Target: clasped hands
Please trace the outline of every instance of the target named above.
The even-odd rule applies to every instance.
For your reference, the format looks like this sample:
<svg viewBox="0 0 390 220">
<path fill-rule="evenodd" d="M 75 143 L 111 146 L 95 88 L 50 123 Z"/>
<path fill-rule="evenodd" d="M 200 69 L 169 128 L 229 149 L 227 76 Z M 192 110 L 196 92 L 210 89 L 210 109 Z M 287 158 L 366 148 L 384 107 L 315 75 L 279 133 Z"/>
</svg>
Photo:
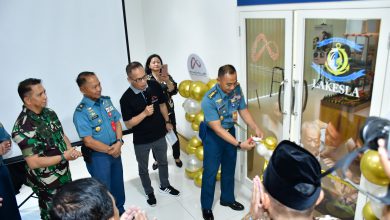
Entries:
<svg viewBox="0 0 390 220">
<path fill-rule="evenodd" d="M 77 148 L 73 147 L 70 147 L 72 148 L 67 149 L 63 154 L 66 160 L 71 161 L 76 159 L 81 156 L 82 156 L 82 153 L 79 151 L 75 149 Z"/>
<path fill-rule="evenodd" d="M 121 148 L 123 144 L 119 141 L 118 141 L 112 145 L 108 148 L 107 153 L 108 154 L 114 157 L 115 158 L 119 157 L 121 154 Z"/>
</svg>

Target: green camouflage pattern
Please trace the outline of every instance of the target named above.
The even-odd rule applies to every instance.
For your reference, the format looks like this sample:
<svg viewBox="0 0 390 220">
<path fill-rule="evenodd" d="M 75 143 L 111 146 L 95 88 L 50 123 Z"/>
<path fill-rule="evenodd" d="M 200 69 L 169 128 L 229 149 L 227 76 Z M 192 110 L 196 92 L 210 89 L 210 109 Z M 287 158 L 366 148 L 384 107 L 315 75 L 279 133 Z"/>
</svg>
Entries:
<svg viewBox="0 0 390 220">
<path fill-rule="evenodd" d="M 39 116 L 24 106 L 22 111 L 18 117 L 13 128 L 12 135 L 13 140 L 18 144 L 24 157 L 28 157 L 33 155 L 37 155 L 40 157 L 44 157 L 60 155 L 67 150 L 66 143 L 64 139 L 64 134 L 62 126 L 55 112 L 48 108 L 44 108 Z M 48 214 L 52 204 L 51 201 L 56 192 L 56 190 L 66 183 L 71 182 L 71 175 L 68 161 L 62 161 L 58 164 L 43 168 L 30 169 L 26 164 L 27 176 L 27 183 L 38 196 L 41 215 L 41 219 L 50 219 Z"/>
</svg>

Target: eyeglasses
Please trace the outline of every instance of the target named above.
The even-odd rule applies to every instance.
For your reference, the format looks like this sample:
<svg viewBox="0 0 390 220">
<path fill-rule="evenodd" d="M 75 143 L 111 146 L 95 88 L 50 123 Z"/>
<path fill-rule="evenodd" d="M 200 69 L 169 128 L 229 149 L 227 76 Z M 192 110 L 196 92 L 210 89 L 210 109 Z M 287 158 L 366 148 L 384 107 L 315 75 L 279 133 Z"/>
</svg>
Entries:
<svg viewBox="0 0 390 220">
<path fill-rule="evenodd" d="M 233 85 L 234 88 L 239 85 L 239 82 L 237 81 L 234 83 L 228 83 L 224 84 L 224 87 L 227 88 L 231 88 Z"/>
<path fill-rule="evenodd" d="M 137 83 L 142 82 L 140 81 L 145 81 L 149 78 L 148 77 L 146 74 L 144 76 L 140 78 L 132 79 L 131 80 Z"/>
</svg>

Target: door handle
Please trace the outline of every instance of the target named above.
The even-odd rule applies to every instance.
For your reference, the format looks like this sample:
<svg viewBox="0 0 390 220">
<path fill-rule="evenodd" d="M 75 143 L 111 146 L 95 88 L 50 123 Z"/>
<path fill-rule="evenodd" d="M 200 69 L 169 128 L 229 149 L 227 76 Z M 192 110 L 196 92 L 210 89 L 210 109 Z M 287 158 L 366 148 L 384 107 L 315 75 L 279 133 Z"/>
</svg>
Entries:
<svg viewBox="0 0 390 220">
<path fill-rule="evenodd" d="M 296 88 L 298 88 L 297 84 L 299 84 L 299 80 L 293 80 L 292 91 L 292 108 L 291 106 L 292 115 L 296 116 L 298 115 L 298 111 L 295 108 L 295 104 Z M 303 80 L 303 96 L 304 96 L 303 100 L 301 113 L 303 113 L 305 110 L 307 105 L 308 97 L 308 88 L 307 81 L 305 80 Z"/>
<path fill-rule="evenodd" d="M 304 100 L 302 108 L 302 112 L 304 112 L 306 108 L 308 99 L 308 85 L 306 80 L 303 80 L 303 86 Z"/>
<path fill-rule="evenodd" d="M 282 111 L 282 92 L 285 93 L 283 92 L 285 87 L 284 85 L 288 83 L 288 81 L 289 80 L 285 79 L 284 80 L 280 82 L 278 96 L 278 103 L 279 111 L 284 115 L 288 114 L 287 113 L 287 111 L 283 109 Z"/>
<path fill-rule="evenodd" d="M 298 86 L 296 86 L 299 82 L 299 80 L 293 80 L 292 87 L 292 100 L 291 109 L 292 115 L 297 116 L 298 114 L 298 113 L 295 109 L 295 95 L 296 97 L 295 90 L 296 92 L 295 88 Z"/>
</svg>

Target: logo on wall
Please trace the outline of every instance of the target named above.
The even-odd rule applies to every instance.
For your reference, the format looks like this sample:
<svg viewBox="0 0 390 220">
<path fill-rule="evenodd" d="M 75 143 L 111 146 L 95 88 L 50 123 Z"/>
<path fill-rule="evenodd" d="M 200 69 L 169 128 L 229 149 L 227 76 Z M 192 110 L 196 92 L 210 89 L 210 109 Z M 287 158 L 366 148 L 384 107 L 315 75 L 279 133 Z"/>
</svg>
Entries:
<svg viewBox="0 0 390 220">
<path fill-rule="evenodd" d="M 330 47 L 330 49 L 322 55 L 323 62 L 314 55 L 313 61 L 311 66 L 317 73 L 336 83 L 325 82 L 317 83 L 313 83 L 314 87 L 351 96 L 359 97 L 359 93 L 358 88 L 351 89 L 348 85 L 338 84 L 355 80 L 365 75 L 365 69 L 361 69 L 356 71 L 351 72 L 349 60 L 349 55 L 346 49 L 348 47 L 358 52 L 362 52 L 362 46 L 344 38 L 335 37 L 323 40 L 317 43 L 316 51 L 319 51 L 319 48 L 325 48 L 330 46 L 328 45 L 335 45 L 334 47 Z"/>
<path fill-rule="evenodd" d="M 194 54 L 190 54 L 187 61 L 187 67 L 190 74 L 191 79 L 195 81 L 201 81 L 205 83 L 207 83 L 209 80 L 207 72 L 204 64 L 202 60 L 198 55 Z"/>
<path fill-rule="evenodd" d="M 264 52 L 267 51 L 268 54 L 270 58 L 274 61 L 276 61 L 279 57 L 279 49 L 277 44 L 273 41 L 268 41 L 266 35 L 262 33 L 259 33 L 256 37 L 256 38 L 252 44 L 251 53 L 251 58 L 253 62 L 256 62 L 262 57 Z"/>
</svg>

